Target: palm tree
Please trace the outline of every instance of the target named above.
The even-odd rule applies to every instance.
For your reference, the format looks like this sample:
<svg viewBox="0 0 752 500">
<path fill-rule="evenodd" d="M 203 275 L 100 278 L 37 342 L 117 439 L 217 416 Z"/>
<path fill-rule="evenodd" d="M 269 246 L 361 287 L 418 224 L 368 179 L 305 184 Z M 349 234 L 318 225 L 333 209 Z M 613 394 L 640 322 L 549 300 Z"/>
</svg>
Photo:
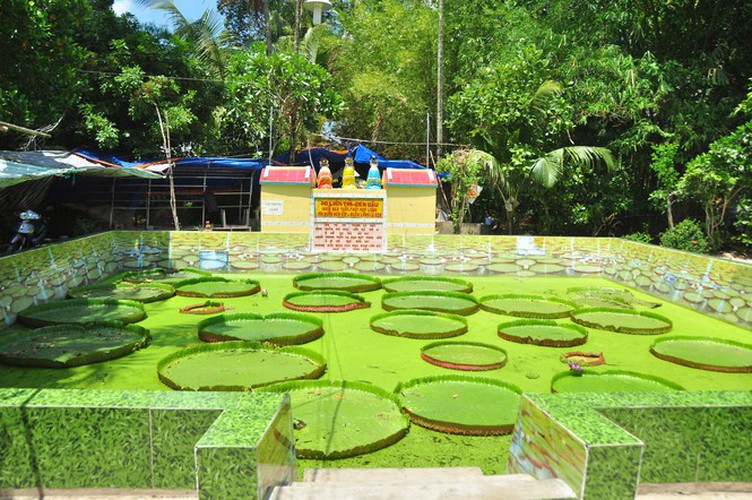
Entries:
<svg viewBox="0 0 752 500">
<path fill-rule="evenodd" d="M 190 42 L 194 54 L 198 60 L 205 63 L 217 73 L 218 77 L 226 78 L 230 48 L 233 44 L 233 37 L 224 27 L 224 22 L 222 18 L 216 11 L 208 9 L 195 21 L 189 21 L 172 0 L 137 0 L 138 4 L 144 7 L 166 11 L 175 30 L 175 34 Z"/>
<path fill-rule="evenodd" d="M 560 180 L 568 166 L 580 166 L 586 168 L 593 168 L 602 163 L 609 170 L 614 170 L 619 164 L 609 149 L 601 147 L 574 145 L 567 146 L 536 154 L 536 149 L 520 141 L 523 131 L 519 130 L 483 134 L 481 140 L 483 146 L 468 153 L 468 161 L 483 165 L 484 178 L 495 188 L 503 201 L 506 214 L 508 234 L 513 234 L 515 211 L 519 205 L 520 194 L 530 180 L 550 189 Z M 555 81 L 546 81 L 539 87 L 529 103 L 531 111 L 543 115 L 548 103 L 563 92 L 561 86 Z M 529 135 L 537 130 L 525 130 Z"/>
</svg>

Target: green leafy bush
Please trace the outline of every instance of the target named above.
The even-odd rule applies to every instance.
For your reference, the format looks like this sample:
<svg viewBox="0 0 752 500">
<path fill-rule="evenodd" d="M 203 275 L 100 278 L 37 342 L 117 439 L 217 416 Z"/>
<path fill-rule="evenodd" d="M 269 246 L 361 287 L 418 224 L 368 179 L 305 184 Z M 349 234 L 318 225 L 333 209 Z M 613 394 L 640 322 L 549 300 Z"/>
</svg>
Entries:
<svg viewBox="0 0 752 500">
<path fill-rule="evenodd" d="M 661 246 L 697 253 L 706 253 L 710 250 L 710 245 L 699 222 L 693 219 L 685 219 L 675 226 L 664 232 L 660 239 Z"/>
<path fill-rule="evenodd" d="M 624 235 L 621 237 L 624 239 L 637 242 L 649 244 L 652 242 L 652 237 L 649 231 L 647 224 L 645 224 L 641 231 L 636 232 Z"/>
</svg>

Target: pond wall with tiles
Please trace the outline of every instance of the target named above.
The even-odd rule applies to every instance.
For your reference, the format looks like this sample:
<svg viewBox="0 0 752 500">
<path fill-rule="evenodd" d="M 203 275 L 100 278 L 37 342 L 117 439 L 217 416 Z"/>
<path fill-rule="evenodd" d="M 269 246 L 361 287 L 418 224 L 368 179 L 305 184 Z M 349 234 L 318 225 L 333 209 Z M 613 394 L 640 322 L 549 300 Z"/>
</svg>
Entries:
<svg viewBox="0 0 752 500">
<path fill-rule="evenodd" d="M 752 392 L 740 391 L 716 392 L 677 392 L 546 394 L 527 394 L 523 396 L 510 450 L 506 473 L 527 473 L 539 479 L 556 477 L 565 481 L 580 498 L 634 498 L 639 483 L 748 482 L 752 482 L 752 455 L 748 454 L 749 440 L 739 438 L 748 434 L 752 420 Z"/>
<path fill-rule="evenodd" d="M 308 235 L 240 232 L 136 232 L 120 231 L 100 234 L 56 244 L 0 258 L 0 308 L 4 325 L 12 324 L 18 312 L 32 305 L 64 297 L 70 288 L 98 281 L 120 271 L 158 267 L 173 268 L 194 267 L 217 272 L 275 273 L 332 272 L 350 271 L 381 275 L 387 274 L 502 275 L 523 278 L 541 276 L 600 276 L 735 324 L 752 328 L 752 266 L 740 263 L 612 238 L 435 235 L 431 236 L 389 236 L 386 253 L 311 253 Z"/>
<path fill-rule="evenodd" d="M 125 488 L 198 490 L 199 498 L 267 498 L 274 485 L 286 484 L 294 479 L 296 465 L 289 397 L 283 394 L 259 394 L 216 392 L 114 391 L 44 389 L 0 389 L 0 451 L 0 497 L 3 490 L 34 489 L 33 494 L 43 494 L 45 489 L 98 488 Z"/>
</svg>

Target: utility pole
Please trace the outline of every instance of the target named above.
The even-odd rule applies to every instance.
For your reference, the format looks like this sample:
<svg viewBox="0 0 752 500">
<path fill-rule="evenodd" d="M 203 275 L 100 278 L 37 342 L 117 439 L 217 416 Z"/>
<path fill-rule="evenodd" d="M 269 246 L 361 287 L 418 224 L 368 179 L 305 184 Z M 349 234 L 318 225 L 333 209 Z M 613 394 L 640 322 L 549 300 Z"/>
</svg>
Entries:
<svg viewBox="0 0 752 500">
<path fill-rule="evenodd" d="M 444 0 L 439 0 L 438 13 L 438 27 L 437 72 L 437 111 L 436 124 L 437 160 L 441 158 L 442 154 L 443 130 L 443 78 L 444 40 Z"/>
</svg>

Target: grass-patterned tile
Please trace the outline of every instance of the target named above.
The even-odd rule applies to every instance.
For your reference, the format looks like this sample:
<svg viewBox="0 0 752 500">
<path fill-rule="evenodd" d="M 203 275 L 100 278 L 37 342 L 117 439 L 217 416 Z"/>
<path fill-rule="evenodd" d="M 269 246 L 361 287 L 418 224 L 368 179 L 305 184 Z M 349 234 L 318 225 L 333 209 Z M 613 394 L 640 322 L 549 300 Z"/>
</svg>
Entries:
<svg viewBox="0 0 752 500">
<path fill-rule="evenodd" d="M 52 488 L 100 487 L 107 488 L 151 488 L 150 442 L 148 410 L 140 410 L 97 408 L 28 408 L 28 418 L 32 443 L 43 486 Z"/>
<path fill-rule="evenodd" d="M 151 410 L 152 443 L 153 451 L 153 488 L 164 488 L 189 489 L 196 488 L 194 446 L 222 412 L 217 410 Z"/>
<path fill-rule="evenodd" d="M 634 498 L 638 478 L 641 446 L 597 446 L 588 448 L 588 468 L 585 484 L 584 499 L 606 499 L 613 500 Z"/>
<path fill-rule="evenodd" d="M 37 485 L 38 481 L 27 431 L 25 411 L 19 407 L 0 406 L 0 488 L 29 488 Z"/>
<path fill-rule="evenodd" d="M 749 449 L 749 440 L 752 436 L 752 407 L 736 408 L 707 408 L 703 409 L 704 426 L 699 440 L 700 449 L 696 482 L 752 482 L 752 455 Z"/>
<path fill-rule="evenodd" d="M 648 408 L 628 409 L 612 408 L 599 410 L 608 418 L 639 438 L 645 443 L 645 447 L 640 475 L 641 481 L 649 483 L 674 483 L 695 481 L 697 466 L 697 458 L 700 447 L 700 436 L 702 432 L 703 414 L 694 408 Z"/>
<path fill-rule="evenodd" d="M 196 456 L 199 480 L 199 499 L 204 500 L 212 499 L 222 500 L 227 499 L 254 498 L 258 496 L 258 480 L 256 466 L 256 450 L 252 448 L 224 448 L 202 447 L 196 449 Z"/>
</svg>

